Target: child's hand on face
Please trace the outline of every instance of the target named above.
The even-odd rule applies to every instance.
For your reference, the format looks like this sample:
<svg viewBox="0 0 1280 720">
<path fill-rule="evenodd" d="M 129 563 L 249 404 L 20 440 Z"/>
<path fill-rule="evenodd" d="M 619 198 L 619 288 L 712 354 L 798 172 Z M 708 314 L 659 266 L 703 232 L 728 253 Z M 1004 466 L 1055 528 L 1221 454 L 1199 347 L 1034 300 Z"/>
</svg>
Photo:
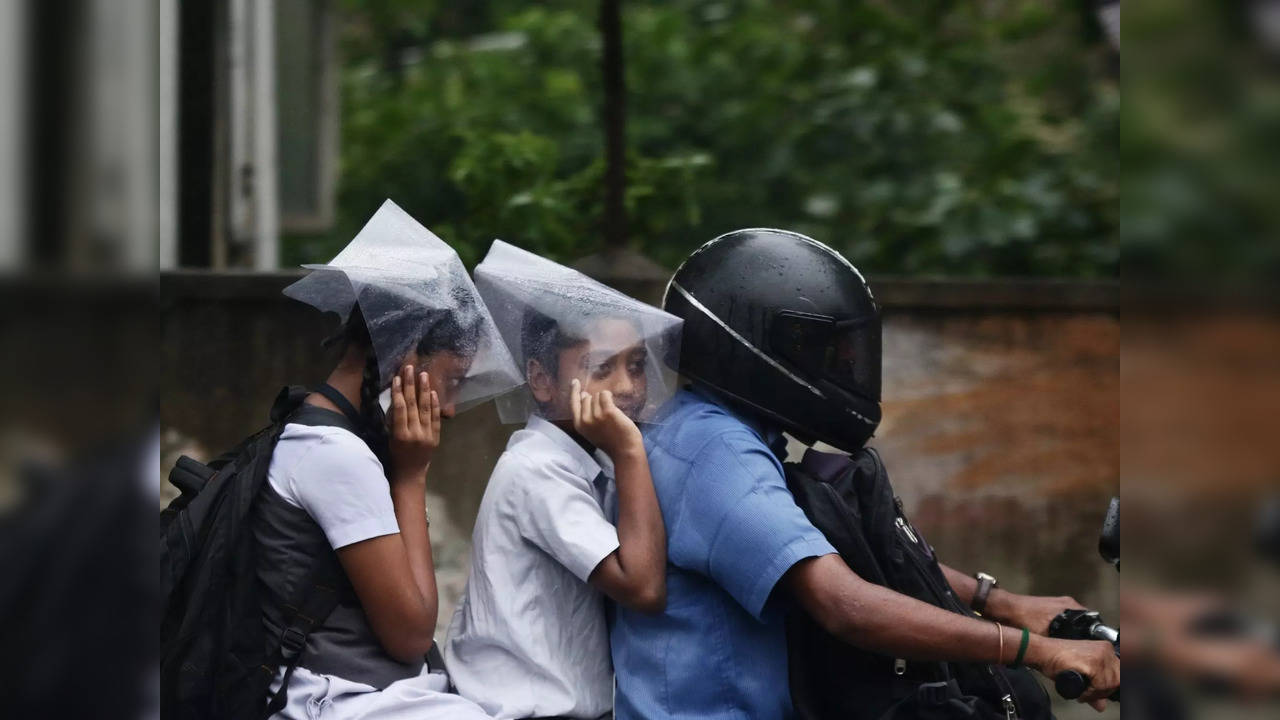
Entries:
<svg viewBox="0 0 1280 720">
<path fill-rule="evenodd" d="M 591 444 L 603 450 L 616 460 L 620 454 L 631 452 L 643 452 L 643 442 L 641 434 L 635 423 L 614 404 L 611 392 L 606 390 L 592 395 L 582 391 L 580 382 L 576 378 L 571 383 L 570 404 L 574 429 Z"/>
<path fill-rule="evenodd" d="M 425 482 L 426 471 L 435 450 L 439 445 L 441 430 L 441 412 L 437 394 L 430 386 L 428 373 L 420 372 L 415 379 L 413 365 L 407 365 L 394 377 L 391 390 L 392 410 L 388 422 L 391 433 L 389 444 L 393 467 L 390 476 L 393 482 L 404 481 Z"/>
</svg>

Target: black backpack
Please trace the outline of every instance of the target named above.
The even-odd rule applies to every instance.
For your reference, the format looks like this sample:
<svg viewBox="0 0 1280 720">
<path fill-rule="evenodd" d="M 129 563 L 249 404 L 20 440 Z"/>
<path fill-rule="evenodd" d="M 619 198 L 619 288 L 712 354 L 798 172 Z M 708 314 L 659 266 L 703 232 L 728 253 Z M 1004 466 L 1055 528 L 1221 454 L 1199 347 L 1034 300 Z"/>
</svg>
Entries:
<svg viewBox="0 0 1280 720">
<path fill-rule="evenodd" d="M 265 482 L 273 451 L 287 422 L 335 426 L 353 430 L 360 422 L 349 402 L 328 385 L 314 388 L 343 409 L 345 416 L 302 403 L 309 390 L 295 386 L 283 388 L 271 409 L 271 423 L 207 465 L 182 456 L 168 478 L 182 493 L 161 512 L 160 567 L 162 597 L 160 711 L 166 720 L 252 719 L 271 716 L 285 706 L 285 690 L 311 629 L 323 622 L 349 587 L 346 577 L 330 577 L 336 564 L 319 557 L 287 609 L 288 624 L 279 638 L 267 637 L 258 587 L 256 549 L 253 534 L 254 508 Z M 281 689 L 267 701 L 270 684 L 281 665 L 287 668 Z"/>
<path fill-rule="evenodd" d="M 801 610 L 788 614 L 787 629 L 790 686 L 797 717 L 803 720 L 871 720 L 972 718 L 976 720 L 1052 720 L 1049 696 L 1029 670 L 977 663 L 905 661 L 853 647 L 829 634 Z M 976 615 L 954 595 L 931 548 L 906 517 L 900 500 L 895 497 L 882 461 L 875 451 L 866 447 L 850 456 L 808 451 L 800 463 L 785 464 L 787 485 L 807 517 L 830 541 L 849 567 L 862 578 L 958 614 Z"/>
</svg>

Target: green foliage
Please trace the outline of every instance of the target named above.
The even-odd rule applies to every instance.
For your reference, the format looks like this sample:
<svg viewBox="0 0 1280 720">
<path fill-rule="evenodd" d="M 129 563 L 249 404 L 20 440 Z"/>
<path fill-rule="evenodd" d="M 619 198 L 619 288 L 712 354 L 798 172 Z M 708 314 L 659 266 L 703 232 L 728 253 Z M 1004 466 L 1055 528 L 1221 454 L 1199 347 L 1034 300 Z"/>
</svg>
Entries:
<svg viewBox="0 0 1280 720">
<path fill-rule="evenodd" d="M 710 237 L 735 228 L 766 225 L 792 228 L 828 242 L 873 273 L 1108 275 L 1115 273 L 1117 96 L 1102 39 L 1088 23 L 1087 2 L 907 3 L 816 1 L 798 3 L 681 1 L 624 4 L 628 134 L 628 207 L 631 244 L 669 267 Z M 342 167 L 338 225 L 329 236 L 291 243 L 293 259 L 324 259 L 346 241 L 384 198 L 390 197 L 458 248 L 465 262 L 476 263 L 495 236 L 563 261 L 601 249 L 602 161 L 600 42 L 594 2 L 449 4 L 398 0 L 343 0 Z"/>
<path fill-rule="evenodd" d="M 1195 291 L 1257 292 L 1262 297 L 1272 297 L 1280 277 L 1280 192 L 1276 138 L 1280 136 L 1280 97 L 1270 68 L 1275 52 L 1241 23 L 1238 9 L 1228 5 L 1144 5 L 1126 19 L 1126 37 L 1136 39 L 1135 69 L 1144 82 L 1135 84 L 1124 118 L 1124 202 L 1126 220 L 1122 235 L 1123 266 L 1126 282 L 1163 284 Z"/>
</svg>

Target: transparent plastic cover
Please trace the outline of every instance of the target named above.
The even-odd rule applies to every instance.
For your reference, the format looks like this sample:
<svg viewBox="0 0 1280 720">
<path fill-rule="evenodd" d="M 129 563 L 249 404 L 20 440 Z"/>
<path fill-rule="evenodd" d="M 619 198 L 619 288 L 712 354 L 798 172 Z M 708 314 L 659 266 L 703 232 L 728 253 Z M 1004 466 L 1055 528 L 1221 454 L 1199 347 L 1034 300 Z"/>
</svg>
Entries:
<svg viewBox="0 0 1280 720">
<path fill-rule="evenodd" d="M 384 388 L 395 373 L 405 362 L 424 362 L 419 353 L 452 352 L 451 364 L 458 376 L 448 379 L 448 399 L 459 412 L 518 386 L 523 380 L 462 262 L 453 249 L 388 199 L 354 238 L 336 257 L 324 265 L 303 265 L 313 272 L 283 290 L 285 295 L 325 311 L 337 313 L 345 324 L 354 306 L 359 307 L 369 331 Z"/>
<path fill-rule="evenodd" d="M 503 422 L 524 422 L 532 412 L 556 421 L 572 417 L 568 400 L 572 379 L 578 379 L 586 392 L 611 391 L 616 405 L 635 421 L 652 421 L 654 411 L 676 391 L 681 319 L 625 295 L 574 270 L 496 239 L 485 258 L 475 269 L 475 283 L 527 384 L 496 401 Z"/>
</svg>

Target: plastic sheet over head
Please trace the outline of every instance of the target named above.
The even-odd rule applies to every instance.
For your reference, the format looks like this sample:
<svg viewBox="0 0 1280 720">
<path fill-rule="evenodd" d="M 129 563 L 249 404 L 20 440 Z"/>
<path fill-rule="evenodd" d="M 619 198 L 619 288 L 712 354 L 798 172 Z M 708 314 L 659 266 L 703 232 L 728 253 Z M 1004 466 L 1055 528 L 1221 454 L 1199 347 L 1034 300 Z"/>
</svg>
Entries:
<svg viewBox="0 0 1280 720">
<path fill-rule="evenodd" d="M 535 413 L 553 421 L 571 418 L 569 398 L 572 379 L 578 379 L 584 391 L 594 393 L 609 389 L 618 408 L 638 422 L 655 422 L 656 410 L 676 391 L 681 319 L 625 295 L 574 270 L 496 239 L 482 262 L 475 269 L 475 282 L 518 366 L 525 372 L 525 386 L 496 400 L 503 423 L 522 422 Z"/>
<path fill-rule="evenodd" d="M 336 257 L 324 265 L 303 265 L 313 272 L 286 288 L 283 294 L 327 312 L 337 313 L 345 325 L 357 305 L 365 321 L 377 360 L 382 387 L 387 387 L 396 371 L 406 362 L 423 364 L 443 351 L 451 354 L 446 365 L 456 376 L 432 379 L 447 388 L 441 400 L 461 411 L 518 386 L 523 380 L 456 251 L 388 199 L 354 238 Z"/>
</svg>

